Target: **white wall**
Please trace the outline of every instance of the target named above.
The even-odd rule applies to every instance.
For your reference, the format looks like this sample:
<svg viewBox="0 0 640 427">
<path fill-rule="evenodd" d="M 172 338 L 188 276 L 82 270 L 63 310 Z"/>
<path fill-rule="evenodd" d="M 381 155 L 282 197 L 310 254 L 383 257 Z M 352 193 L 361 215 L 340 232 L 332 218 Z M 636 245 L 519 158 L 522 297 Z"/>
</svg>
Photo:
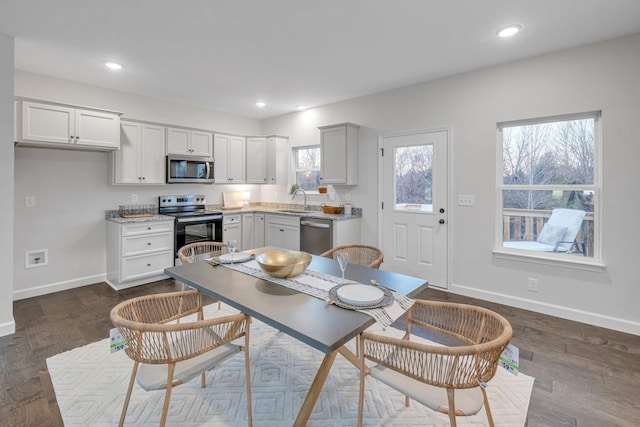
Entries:
<svg viewBox="0 0 640 427">
<path fill-rule="evenodd" d="M 12 200 L 14 189 L 14 180 L 13 127 L 14 105 L 13 101 L 14 61 L 14 39 L 0 34 L 0 193 L 5 199 Z M 3 273 L 3 279 L 0 283 L 0 336 L 11 334 L 15 332 L 15 325 L 13 317 L 12 291 L 13 279 L 13 230 L 14 214 L 12 208 L 0 209 L 0 260 L 0 269 Z"/>
<path fill-rule="evenodd" d="M 319 126 L 349 121 L 361 125 L 360 146 L 360 185 L 339 192 L 351 191 L 354 206 L 364 207 L 363 238 L 367 243 L 376 243 L 377 217 L 377 134 L 393 131 L 419 130 L 451 127 L 451 138 L 449 224 L 451 251 L 450 291 L 569 318 L 624 331 L 640 334 L 640 270 L 637 265 L 640 254 L 640 247 L 637 243 L 636 218 L 640 208 L 640 83 L 640 34 L 611 41 L 564 51 L 540 57 L 338 103 L 263 121 L 262 133 L 276 133 L 289 135 L 293 143 L 314 144 L 319 142 Z M 588 111 L 602 110 L 603 148 L 603 189 L 602 228 L 605 271 L 595 272 L 525 262 L 497 259 L 492 252 L 494 242 L 496 205 L 496 123 L 503 121 Z M 475 194 L 476 207 L 459 208 L 452 202 L 458 194 Z M 539 293 L 527 292 L 527 277 L 539 278 Z M 263 196 L 272 196 L 285 188 L 275 187 L 263 190 Z"/>
<path fill-rule="evenodd" d="M 157 203 L 158 196 L 172 194 L 206 194 L 209 203 L 222 203 L 222 191 L 251 190 L 253 198 L 259 195 L 258 186 L 222 185 L 192 185 L 114 186 L 109 184 L 110 153 L 16 147 L 15 152 L 15 190 L 14 203 L 15 219 L 13 252 L 13 267 L 15 274 L 13 297 L 4 300 L 18 299 L 102 281 L 106 270 L 106 228 L 104 210 L 117 209 L 120 204 L 131 204 L 131 194 L 138 194 L 138 203 Z M 15 95 L 20 96 L 109 109 L 124 112 L 124 117 L 233 133 L 255 135 L 260 133 L 260 121 L 177 104 L 20 71 L 15 72 Z M 24 251 L 47 248 L 49 252 L 49 265 L 44 267 L 24 269 Z M 24 196 L 36 196 L 36 208 L 24 208 Z M 13 144 L 3 144 L 3 148 L 11 147 L 11 155 L 2 156 L 2 162 L 13 160 Z M 1 179 L 2 185 L 14 181 Z M 10 116 L 2 113 L 2 120 Z M 10 222 L 2 221 L 2 228 Z M 2 139 L 13 139 L 13 134 Z M 0 76 L 3 85 L 6 80 Z"/>
</svg>

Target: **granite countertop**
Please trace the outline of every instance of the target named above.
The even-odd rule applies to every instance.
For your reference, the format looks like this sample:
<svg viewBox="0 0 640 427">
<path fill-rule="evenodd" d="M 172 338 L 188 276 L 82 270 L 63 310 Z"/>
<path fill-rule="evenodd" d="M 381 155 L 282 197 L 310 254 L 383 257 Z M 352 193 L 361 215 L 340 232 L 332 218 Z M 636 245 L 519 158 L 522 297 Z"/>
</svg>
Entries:
<svg viewBox="0 0 640 427">
<path fill-rule="evenodd" d="M 171 216 L 155 214 L 155 215 L 147 217 L 143 217 L 125 218 L 119 216 L 109 216 L 107 213 L 106 220 L 121 224 L 138 223 L 150 222 L 167 221 L 174 221 L 175 218 Z"/>
<path fill-rule="evenodd" d="M 293 209 L 285 208 L 275 208 L 259 206 L 252 206 L 247 208 L 228 210 L 222 210 L 223 215 L 227 215 L 247 213 L 267 213 L 300 217 L 308 217 L 322 219 L 339 220 L 337 221 L 344 220 L 357 219 L 362 217 L 362 213 L 353 213 L 352 215 L 338 214 L 325 214 L 320 210 L 309 210 L 302 212 L 302 209 L 291 208 Z M 300 210 L 300 212 L 291 212 L 286 210 Z"/>
</svg>

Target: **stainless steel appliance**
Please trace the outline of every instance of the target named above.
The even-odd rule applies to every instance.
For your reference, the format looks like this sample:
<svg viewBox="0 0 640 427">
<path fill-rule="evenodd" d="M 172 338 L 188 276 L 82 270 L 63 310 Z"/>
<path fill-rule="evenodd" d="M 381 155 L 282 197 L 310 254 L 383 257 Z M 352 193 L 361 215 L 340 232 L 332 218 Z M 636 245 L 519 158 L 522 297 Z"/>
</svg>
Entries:
<svg viewBox="0 0 640 427">
<path fill-rule="evenodd" d="M 320 255 L 333 247 L 332 236 L 332 220 L 307 217 L 302 217 L 300 221 L 300 250 L 306 252 L 316 255 Z"/>
<path fill-rule="evenodd" d="M 214 162 L 213 158 L 192 156 L 167 155 L 166 180 L 167 183 L 214 183 Z"/>
<path fill-rule="evenodd" d="M 187 244 L 202 241 L 222 241 L 222 223 L 223 219 L 222 212 L 218 211 L 210 211 L 206 209 L 206 199 L 204 195 L 197 195 L 177 196 L 159 196 L 159 213 L 165 215 L 175 216 L 175 224 L 174 249 L 176 257 L 178 249 Z"/>
</svg>

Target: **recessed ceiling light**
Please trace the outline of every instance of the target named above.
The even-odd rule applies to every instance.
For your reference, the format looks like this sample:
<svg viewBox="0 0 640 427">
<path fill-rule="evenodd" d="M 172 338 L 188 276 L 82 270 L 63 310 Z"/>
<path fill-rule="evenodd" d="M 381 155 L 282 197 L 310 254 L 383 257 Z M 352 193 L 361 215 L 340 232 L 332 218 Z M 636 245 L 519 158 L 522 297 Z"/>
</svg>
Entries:
<svg viewBox="0 0 640 427">
<path fill-rule="evenodd" d="M 105 66 L 113 70 L 118 70 L 122 69 L 122 65 L 118 64 L 119 63 L 109 62 L 105 62 Z"/>
<path fill-rule="evenodd" d="M 497 35 L 502 38 L 506 38 L 510 37 L 514 35 L 520 31 L 522 27 L 519 25 L 511 25 L 509 26 L 504 28 L 497 31 Z"/>
<path fill-rule="evenodd" d="M 297 109 L 301 111 L 306 109 L 308 107 L 304 105 L 297 105 Z"/>
<path fill-rule="evenodd" d="M 266 106 L 266 103 L 264 102 L 256 102 L 256 106 L 262 108 Z"/>
</svg>

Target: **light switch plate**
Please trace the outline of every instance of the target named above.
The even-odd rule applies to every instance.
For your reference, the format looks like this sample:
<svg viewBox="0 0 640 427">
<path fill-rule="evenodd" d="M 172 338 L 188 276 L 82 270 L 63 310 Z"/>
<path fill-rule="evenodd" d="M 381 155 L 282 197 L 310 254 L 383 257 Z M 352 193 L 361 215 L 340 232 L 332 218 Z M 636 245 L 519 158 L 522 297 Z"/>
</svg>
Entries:
<svg viewBox="0 0 640 427">
<path fill-rule="evenodd" d="M 473 195 L 458 195 L 458 206 L 466 206 L 470 207 L 475 206 L 475 196 Z"/>
</svg>

